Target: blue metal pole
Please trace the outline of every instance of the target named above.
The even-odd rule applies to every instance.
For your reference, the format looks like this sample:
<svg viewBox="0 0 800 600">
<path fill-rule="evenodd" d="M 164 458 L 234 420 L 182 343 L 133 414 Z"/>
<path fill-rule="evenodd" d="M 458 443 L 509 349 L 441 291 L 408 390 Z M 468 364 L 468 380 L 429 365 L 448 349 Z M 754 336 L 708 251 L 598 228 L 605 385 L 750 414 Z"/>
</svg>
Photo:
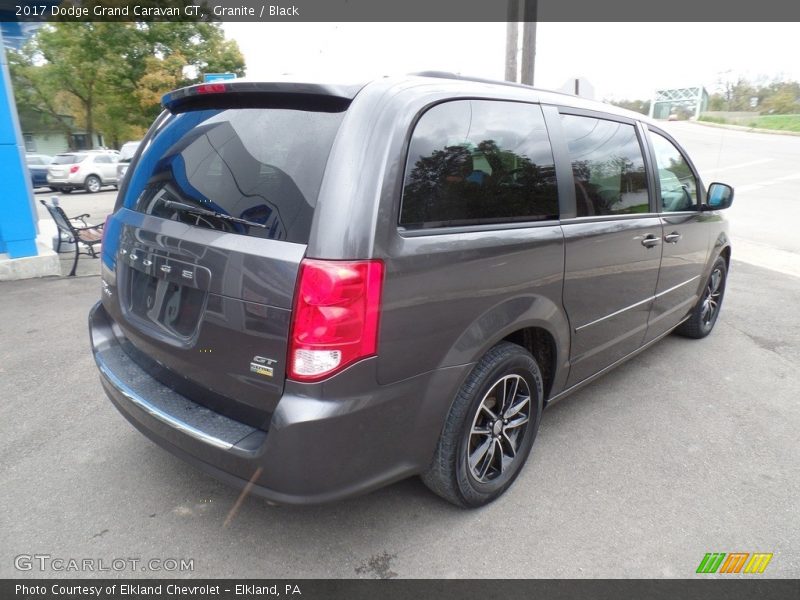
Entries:
<svg viewBox="0 0 800 600">
<path fill-rule="evenodd" d="M 33 192 L 32 185 L 24 157 L 24 147 L 12 89 L 2 33 L 0 33 L 0 66 L 2 70 L 0 77 L 0 181 L 2 185 L 0 192 L 0 253 L 7 253 L 11 259 L 37 255 L 36 239 L 37 231 L 37 215 L 33 201 Z"/>
</svg>

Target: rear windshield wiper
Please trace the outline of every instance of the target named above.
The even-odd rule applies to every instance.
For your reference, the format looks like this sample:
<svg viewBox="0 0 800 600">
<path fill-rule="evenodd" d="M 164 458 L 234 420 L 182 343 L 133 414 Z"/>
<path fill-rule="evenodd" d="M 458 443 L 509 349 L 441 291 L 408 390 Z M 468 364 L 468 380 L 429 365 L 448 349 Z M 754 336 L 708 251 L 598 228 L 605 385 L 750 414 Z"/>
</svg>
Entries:
<svg viewBox="0 0 800 600">
<path fill-rule="evenodd" d="M 215 217 L 224 220 L 256 227 L 267 228 L 266 224 L 251 221 L 215 211 L 194 206 L 176 201 L 168 200 L 163 200 L 163 202 L 166 206 L 183 210 L 187 212 L 207 216 Z"/>
</svg>

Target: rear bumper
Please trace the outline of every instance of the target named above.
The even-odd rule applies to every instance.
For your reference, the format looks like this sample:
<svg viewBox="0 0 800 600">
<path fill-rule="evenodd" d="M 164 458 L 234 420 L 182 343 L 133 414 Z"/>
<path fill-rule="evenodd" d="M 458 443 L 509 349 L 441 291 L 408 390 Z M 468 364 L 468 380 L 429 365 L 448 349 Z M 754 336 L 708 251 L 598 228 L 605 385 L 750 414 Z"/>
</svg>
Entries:
<svg viewBox="0 0 800 600">
<path fill-rule="evenodd" d="M 67 187 L 79 187 L 83 183 L 74 182 L 66 177 L 53 177 L 49 175 L 46 177 L 47 185 L 58 188 Z"/>
<path fill-rule="evenodd" d="M 331 501 L 363 493 L 419 472 L 430 463 L 452 397 L 471 364 L 441 369 L 386 386 L 376 385 L 374 360 L 364 360 L 335 377 L 318 384 L 302 384 L 287 380 L 283 395 L 274 412 L 268 431 L 257 429 L 212 411 L 162 385 L 127 357 L 118 338 L 122 333 L 99 302 L 88 315 L 92 347 L 104 390 L 115 406 L 134 426 L 159 445 L 215 477 L 237 487 L 251 486 L 250 491 L 277 503 L 306 504 Z"/>
</svg>

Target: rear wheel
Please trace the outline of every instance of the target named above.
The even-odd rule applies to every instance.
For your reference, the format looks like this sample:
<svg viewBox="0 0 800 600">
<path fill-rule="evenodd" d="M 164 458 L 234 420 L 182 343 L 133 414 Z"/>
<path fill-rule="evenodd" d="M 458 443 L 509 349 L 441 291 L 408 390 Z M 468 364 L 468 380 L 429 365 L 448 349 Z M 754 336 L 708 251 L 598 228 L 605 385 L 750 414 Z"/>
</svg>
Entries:
<svg viewBox="0 0 800 600">
<path fill-rule="evenodd" d="M 493 501 L 507 490 L 516 478 L 527 459 L 538 429 L 543 405 L 543 391 L 541 373 L 533 357 L 523 347 L 504 342 L 492 348 L 478 363 L 461 388 L 451 408 L 431 465 L 422 476 L 423 481 L 433 491 L 454 504 L 465 507 L 478 507 Z"/>
<path fill-rule="evenodd" d="M 102 186 L 101 181 L 96 175 L 91 175 L 86 178 L 84 185 L 84 189 L 89 193 L 94 193 L 99 192 Z"/>
<path fill-rule="evenodd" d="M 684 336 L 698 339 L 706 336 L 712 331 L 719 314 L 724 296 L 727 274 L 727 265 L 723 257 L 717 257 L 702 293 L 689 318 L 676 329 L 677 333 Z"/>
</svg>

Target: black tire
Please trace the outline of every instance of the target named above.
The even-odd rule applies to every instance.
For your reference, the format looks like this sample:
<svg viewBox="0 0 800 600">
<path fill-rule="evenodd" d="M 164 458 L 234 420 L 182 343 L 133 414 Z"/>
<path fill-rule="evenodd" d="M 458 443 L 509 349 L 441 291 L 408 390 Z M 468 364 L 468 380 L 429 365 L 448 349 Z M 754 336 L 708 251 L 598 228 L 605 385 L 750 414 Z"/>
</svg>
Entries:
<svg viewBox="0 0 800 600">
<path fill-rule="evenodd" d="M 676 329 L 676 333 L 683 336 L 698 339 L 706 337 L 713 329 L 720 312 L 724 295 L 727 276 L 727 265 L 723 257 L 718 257 L 712 267 L 711 272 L 704 286 L 701 296 L 692 311 L 689 318 Z"/>
<path fill-rule="evenodd" d="M 477 364 L 460 389 L 451 407 L 431 464 L 421 477 L 426 486 L 441 497 L 458 506 L 474 508 L 490 503 L 504 493 L 512 484 L 527 460 L 539 426 L 543 404 L 543 386 L 540 370 L 531 354 L 518 345 L 503 341 L 487 352 Z M 529 398 L 526 409 L 524 399 L 526 385 Z M 498 412 L 497 403 L 505 404 Z"/>
<path fill-rule="evenodd" d="M 94 175 L 90 175 L 86 177 L 84 184 L 84 188 L 87 193 L 95 193 L 100 191 L 102 184 L 100 178 Z"/>
</svg>

